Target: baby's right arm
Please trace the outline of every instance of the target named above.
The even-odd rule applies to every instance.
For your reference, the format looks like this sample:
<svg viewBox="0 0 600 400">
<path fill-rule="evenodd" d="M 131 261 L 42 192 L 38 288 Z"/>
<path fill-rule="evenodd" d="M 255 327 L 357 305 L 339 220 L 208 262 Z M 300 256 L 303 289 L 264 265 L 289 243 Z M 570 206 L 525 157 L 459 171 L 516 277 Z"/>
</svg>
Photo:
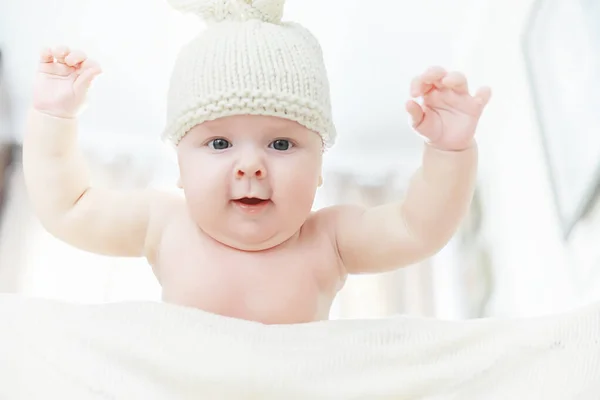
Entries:
<svg viewBox="0 0 600 400">
<path fill-rule="evenodd" d="M 154 247 L 153 239 L 157 238 L 156 232 L 151 232 L 149 227 L 157 225 L 152 221 L 153 209 L 173 200 L 162 194 L 149 190 L 125 191 L 107 190 L 90 186 L 90 179 L 86 163 L 77 145 L 77 116 L 91 82 L 100 72 L 99 66 L 80 52 L 72 52 L 65 48 L 43 51 L 35 85 L 33 106 L 29 116 L 23 150 L 23 165 L 26 184 L 34 211 L 45 228 L 56 237 L 78 248 L 99 254 L 117 256 L 149 256 Z"/>
</svg>

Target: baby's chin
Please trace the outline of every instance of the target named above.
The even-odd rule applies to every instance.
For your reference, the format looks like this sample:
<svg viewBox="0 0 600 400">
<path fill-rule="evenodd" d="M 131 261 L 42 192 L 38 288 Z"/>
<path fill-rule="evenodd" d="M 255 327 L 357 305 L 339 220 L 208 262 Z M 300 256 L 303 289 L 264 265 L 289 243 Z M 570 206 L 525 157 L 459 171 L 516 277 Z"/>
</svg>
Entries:
<svg viewBox="0 0 600 400">
<path fill-rule="evenodd" d="M 226 246 L 237 250 L 251 252 L 266 251 L 288 243 L 297 238 L 301 227 L 274 231 L 260 228 L 252 229 L 248 229 L 248 227 L 239 227 L 234 231 L 204 232 L 218 242 Z"/>
</svg>

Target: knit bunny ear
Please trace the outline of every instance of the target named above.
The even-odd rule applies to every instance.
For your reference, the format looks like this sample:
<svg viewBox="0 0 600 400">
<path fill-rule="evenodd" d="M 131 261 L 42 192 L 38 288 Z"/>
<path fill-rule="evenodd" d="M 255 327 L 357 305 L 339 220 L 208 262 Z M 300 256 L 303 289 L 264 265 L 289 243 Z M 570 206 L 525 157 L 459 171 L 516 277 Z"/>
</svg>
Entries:
<svg viewBox="0 0 600 400">
<path fill-rule="evenodd" d="M 251 19 L 257 19 L 264 22 L 275 23 L 280 23 L 282 18 L 285 0 L 168 0 L 169 4 L 176 9 L 182 12 L 198 14 L 203 20 L 219 22 L 229 20 L 245 21 Z"/>
</svg>

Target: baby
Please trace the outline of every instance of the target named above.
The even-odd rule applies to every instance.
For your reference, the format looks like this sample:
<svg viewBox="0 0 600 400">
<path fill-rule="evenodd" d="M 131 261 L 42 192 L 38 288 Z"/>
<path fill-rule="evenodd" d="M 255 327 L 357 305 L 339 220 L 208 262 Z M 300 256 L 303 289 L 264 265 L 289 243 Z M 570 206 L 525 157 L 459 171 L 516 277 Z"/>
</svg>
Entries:
<svg viewBox="0 0 600 400">
<path fill-rule="evenodd" d="M 105 190 L 91 185 L 83 156 L 77 146 L 78 114 L 90 85 L 102 69 L 82 52 L 60 47 L 42 51 L 25 141 L 23 161 L 26 181 L 34 210 L 44 227 L 56 237 L 80 249 L 108 256 L 146 257 L 162 287 L 164 301 L 217 314 L 269 324 L 302 323 L 327 319 L 331 305 L 348 274 L 375 273 L 393 270 L 434 255 L 450 240 L 470 205 L 476 176 L 477 152 L 474 135 L 481 114 L 491 95 L 487 87 L 471 96 L 464 75 L 434 66 L 413 80 L 410 89 L 411 98 L 422 98 L 422 105 L 411 99 L 405 104 L 415 130 L 425 138 L 422 166 L 415 172 L 404 200 L 372 208 L 343 204 L 311 212 L 317 188 L 322 184 L 321 172 L 323 151 L 334 143 L 336 134 L 331 115 L 328 81 L 319 44 L 307 30 L 295 23 L 282 22 L 283 0 L 169 0 L 179 10 L 197 12 L 207 23 L 207 29 L 181 51 L 174 69 L 168 99 L 168 124 L 163 137 L 177 149 L 181 196 L 150 189 L 130 191 Z"/>
</svg>

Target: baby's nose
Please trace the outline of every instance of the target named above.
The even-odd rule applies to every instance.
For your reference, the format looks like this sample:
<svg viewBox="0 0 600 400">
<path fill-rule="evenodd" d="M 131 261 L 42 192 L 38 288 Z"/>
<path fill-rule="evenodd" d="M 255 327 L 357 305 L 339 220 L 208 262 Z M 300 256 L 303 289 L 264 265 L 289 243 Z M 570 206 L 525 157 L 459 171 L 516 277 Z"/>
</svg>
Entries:
<svg viewBox="0 0 600 400">
<path fill-rule="evenodd" d="M 262 162 L 261 158 L 253 154 L 252 156 L 248 155 L 240 162 L 235 170 L 235 177 L 238 179 L 245 178 L 249 178 L 264 179 L 266 176 L 266 168 Z"/>
<path fill-rule="evenodd" d="M 262 179 L 266 177 L 266 173 L 264 168 L 260 167 L 258 168 L 238 168 L 236 171 L 236 178 L 240 179 L 246 177 L 253 177 L 258 179 Z"/>
<path fill-rule="evenodd" d="M 248 178 L 261 179 L 265 179 L 267 174 L 266 172 L 264 154 L 258 149 L 253 146 L 247 146 L 240 151 L 236 167 L 234 171 L 234 175 L 236 179 Z"/>
</svg>

